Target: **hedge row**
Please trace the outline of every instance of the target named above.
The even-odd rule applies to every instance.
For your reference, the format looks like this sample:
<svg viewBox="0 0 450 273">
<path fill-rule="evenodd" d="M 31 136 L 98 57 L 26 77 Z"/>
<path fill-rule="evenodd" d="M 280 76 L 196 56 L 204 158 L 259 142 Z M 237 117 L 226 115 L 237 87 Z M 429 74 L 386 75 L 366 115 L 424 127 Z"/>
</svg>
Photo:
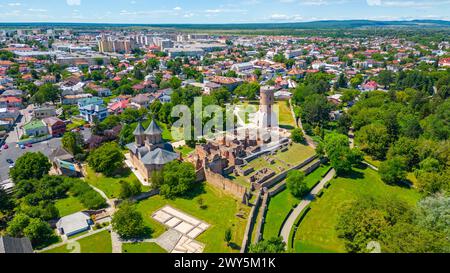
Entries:
<svg viewBox="0 0 450 273">
<path fill-rule="evenodd" d="M 94 210 L 98 209 L 103 208 L 106 206 L 106 202 L 102 196 L 88 185 L 87 183 L 80 180 L 73 180 L 72 185 L 69 191 L 76 197 L 77 197 L 82 204 L 88 209 L 92 209 Z"/>
</svg>

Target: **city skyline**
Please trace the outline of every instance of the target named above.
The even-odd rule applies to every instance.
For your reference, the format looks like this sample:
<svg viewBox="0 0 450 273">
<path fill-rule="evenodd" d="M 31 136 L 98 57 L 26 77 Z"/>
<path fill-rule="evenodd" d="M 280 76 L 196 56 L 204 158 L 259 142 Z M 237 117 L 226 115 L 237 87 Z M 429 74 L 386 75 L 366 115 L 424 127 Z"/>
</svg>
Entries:
<svg viewBox="0 0 450 273">
<path fill-rule="evenodd" d="M 12 1 L 0 0 L 0 10 L 1 22 L 65 22 L 98 23 L 173 24 L 193 23 L 197 24 L 212 23 L 216 24 L 237 23 L 269 23 L 300 22 L 326 20 L 347 20 L 356 19 L 379 20 L 400 20 L 427 19 L 450 20 L 450 0 L 433 0 L 429 1 L 417 0 L 400 1 L 396 0 L 255 0 L 233 1 L 229 0 L 209 1 L 193 1 L 171 0 L 164 1 L 124 0 L 115 0 L 111 1 L 101 0 L 94 1 L 78 0 L 51 0 L 39 2 L 30 0 Z"/>
</svg>

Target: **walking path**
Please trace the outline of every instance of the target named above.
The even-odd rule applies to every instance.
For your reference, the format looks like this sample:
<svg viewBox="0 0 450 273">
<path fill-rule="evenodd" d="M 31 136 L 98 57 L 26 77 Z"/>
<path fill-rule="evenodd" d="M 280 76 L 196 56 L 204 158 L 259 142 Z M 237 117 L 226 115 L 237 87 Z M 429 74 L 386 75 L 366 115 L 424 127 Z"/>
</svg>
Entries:
<svg viewBox="0 0 450 273">
<path fill-rule="evenodd" d="M 292 101 L 290 98 L 289 101 L 290 110 L 296 125 L 296 127 L 299 127 L 297 118 L 296 118 L 294 110 L 292 105 Z"/>
<path fill-rule="evenodd" d="M 112 253 L 122 253 L 122 240 L 121 240 L 119 235 L 113 230 L 111 228 L 111 235 L 112 249 Z"/>
<path fill-rule="evenodd" d="M 122 253 L 122 242 L 119 235 L 111 228 L 109 228 L 110 230 L 112 246 L 112 253 Z M 102 196 L 105 200 L 108 205 L 107 211 L 111 217 L 112 217 L 116 210 L 115 207 L 114 202 L 113 200 L 108 198 L 106 194 L 101 190 L 97 188 L 90 184 L 88 185 L 92 188 Z"/>
<path fill-rule="evenodd" d="M 306 133 L 303 127 L 302 121 L 301 118 L 298 118 L 298 125 L 299 127 L 302 131 L 306 141 L 308 145 L 314 149 L 316 149 L 316 145 L 317 146 L 313 139 L 308 135 Z"/>
<path fill-rule="evenodd" d="M 295 221 L 301 213 L 314 199 L 316 194 L 318 194 L 324 187 L 335 175 L 335 170 L 331 169 L 325 177 L 321 181 L 317 186 L 313 188 L 311 192 L 300 202 L 285 222 L 282 228 L 281 233 L 284 242 L 288 245 L 289 235 L 294 225 Z"/>
<path fill-rule="evenodd" d="M 128 152 L 126 155 L 125 153 L 125 159 L 126 157 L 125 163 L 130 170 L 131 170 L 141 183 L 145 186 L 150 186 L 151 184 L 147 181 L 144 178 L 140 173 L 136 170 L 131 162 L 131 156 Z"/>
</svg>

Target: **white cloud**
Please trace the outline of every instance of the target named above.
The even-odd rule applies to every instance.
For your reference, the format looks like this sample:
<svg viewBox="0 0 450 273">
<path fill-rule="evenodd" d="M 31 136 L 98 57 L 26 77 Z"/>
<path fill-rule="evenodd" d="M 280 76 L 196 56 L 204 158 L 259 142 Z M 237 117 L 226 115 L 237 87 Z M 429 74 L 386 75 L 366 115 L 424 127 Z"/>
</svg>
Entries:
<svg viewBox="0 0 450 273">
<path fill-rule="evenodd" d="M 178 6 L 173 9 L 178 11 L 183 9 L 182 8 Z"/>
<path fill-rule="evenodd" d="M 81 0 L 66 0 L 67 5 L 72 6 L 77 6 L 81 5 Z"/>
<path fill-rule="evenodd" d="M 273 13 L 275 14 L 270 15 L 269 20 L 276 21 L 299 21 L 303 19 L 300 15 L 289 15 L 277 13 Z"/>
<path fill-rule="evenodd" d="M 29 8 L 28 11 L 33 12 L 47 12 L 47 10 L 45 9 L 39 9 Z"/>
<path fill-rule="evenodd" d="M 371 6 L 384 7 L 420 7 L 418 8 L 431 7 L 441 5 L 446 5 L 450 4 L 450 0 L 408 0 L 404 1 L 398 0 L 366 0 L 367 5 Z"/>
<path fill-rule="evenodd" d="M 8 6 L 20 6 L 23 4 L 16 2 L 18 3 L 8 3 Z"/>
<path fill-rule="evenodd" d="M 204 11 L 204 12 L 212 14 L 225 13 L 246 13 L 247 11 L 248 10 L 241 9 L 219 8 L 215 9 L 208 9 Z"/>
</svg>

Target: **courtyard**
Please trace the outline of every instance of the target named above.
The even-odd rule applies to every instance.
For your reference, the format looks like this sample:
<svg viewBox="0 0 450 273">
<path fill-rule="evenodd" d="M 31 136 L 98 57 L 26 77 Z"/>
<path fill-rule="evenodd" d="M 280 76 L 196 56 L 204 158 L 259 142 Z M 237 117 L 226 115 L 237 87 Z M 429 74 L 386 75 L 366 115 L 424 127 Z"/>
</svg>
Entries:
<svg viewBox="0 0 450 273">
<path fill-rule="evenodd" d="M 180 219 L 184 223 L 178 230 L 185 231 L 187 242 L 193 239 L 188 236 L 197 236 L 194 240 L 204 246 L 203 252 L 210 253 L 218 253 L 239 252 L 245 229 L 250 208 L 222 191 L 211 186 L 206 183 L 199 184 L 185 196 L 174 199 L 165 199 L 158 195 L 137 203 L 137 208 L 143 215 L 145 224 L 153 230 L 152 238 L 160 240 L 162 235 L 168 236 L 172 236 L 172 240 L 176 240 L 176 237 L 184 234 L 169 227 L 168 222 L 177 214 L 176 218 Z M 225 232 L 229 227 L 232 232 L 232 242 L 229 247 L 224 240 L 224 236 Z M 157 212 L 169 205 L 173 210 L 169 209 L 169 213 L 165 212 L 167 215 L 162 214 Z M 171 218 L 161 223 L 165 218 L 160 217 Z M 154 218 L 156 212 L 157 214 L 158 220 Z M 196 226 L 192 229 L 187 225 Z M 176 221 L 172 220 L 171 225 Z M 167 231 L 172 231 L 166 235 Z"/>
</svg>

